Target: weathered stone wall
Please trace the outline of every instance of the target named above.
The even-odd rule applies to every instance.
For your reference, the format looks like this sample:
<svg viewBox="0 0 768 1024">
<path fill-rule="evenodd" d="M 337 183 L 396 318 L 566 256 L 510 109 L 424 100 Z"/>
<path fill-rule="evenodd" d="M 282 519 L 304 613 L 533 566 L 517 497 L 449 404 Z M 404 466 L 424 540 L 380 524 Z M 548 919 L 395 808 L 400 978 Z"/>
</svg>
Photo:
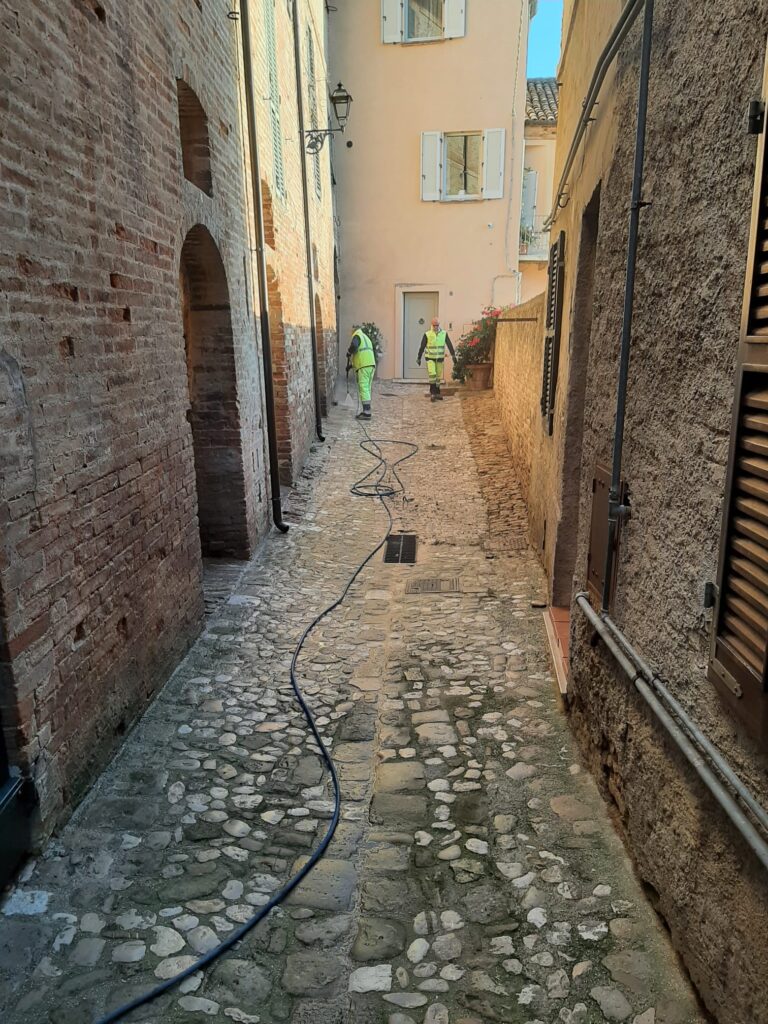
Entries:
<svg viewBox="0 0 768 1024">
<path fill-rule="evenodd" d="M 754 169 L 755 141 L 744 132 L 747 101 L 760 95 L 768 20 L 766 5 L 752 0 L 713 5 L 686 0 L 657 2 L 648 127 L 645 199 L 652 204 L 642 215 L 623 471 L 630 487 L 633 515 L 622 537 L 614 617 L 647 660 L 670 681 L 671 689 L 765 805 L 768 801 L 768 760 L 724 709 L 706 675 L 712 622 L 704 606 L 704 587 L 716 572 Z M 768 1019 L 768 878 L 607 655 L 591 647 L 585 621 L 574 611 L 572 633 L 572 719 L 592 767 L 613 802 L 635 861 L 707 1006 L 723 1024 L 764 1024 Z M 593 316 L 586 377 L 580 519 L 576 564 L 577 586 L 584 588 L 589 537 L 592 470 L 597 461 L 609 462 L 613 429 L 637 95 L 640 25 L 621 50 L 615 96 L 616 148 L 581 186 L 582 194 L 569 216 L 573 226 L 602 177 Z M 594 38 L 594 21 L 584 18 L 572 40 L 573 61 L 579 60 L 579 39 Z M 566 146 L 575 120 L 562 120 L 559 127 Z M 572 247 L 567 270 L 571 287 L 576 273 Z M 574 113 L 582 96 L 572 95 Z"/>
<path fill-rule="evenodd" d="M 196 633 L 202 621 L 200 524 L 208 551 L 246 555 L 269 525 L 259 340 L 238 23 L 227 17 L 227 6 L 188 0 L 122 5 L 38 0 L 33 17 L 5 5 L 0 12 L 1 123 L 0 198 L 0 664 L 3 680 L 1 712 L 13 758 L 36 779 L 44 828 L 52 828 L 75 801 Z M 284 274 L 283 298 L 301 356 L 289 359 L 290 398 L 298 407 L 293 450 L 297 467 L 308 447 L 313 422 L 311 371 L 306 308 L 306 276 Z M 276 253 L 300 268 L 304 251 L 299 184 L 291 170 L 292 209 L 275 215 L 271 229 Z M 333 326 L 331 195 L 326 162 L 322 205 L 315 211 L 320 280 L 327 286 L 325 328 Z M 292 44 L 285 4 L 279 4 L 283 110 L 295 109 Z M 183 167 L 180 126 L 192 127 L 192 146 Z M 288 119 L 284 133 L 298 160 L 298 132 Z M 271 143 L 269 122 L 260 117 L 261 150 Z M 322 26 L 322 2 L 306 0 L 315 20 Z M 197 115 L 198 105 L 207 120 L 208 154 Z M 265 90 L 256 59 L 258 94 Z"/>
</svg>

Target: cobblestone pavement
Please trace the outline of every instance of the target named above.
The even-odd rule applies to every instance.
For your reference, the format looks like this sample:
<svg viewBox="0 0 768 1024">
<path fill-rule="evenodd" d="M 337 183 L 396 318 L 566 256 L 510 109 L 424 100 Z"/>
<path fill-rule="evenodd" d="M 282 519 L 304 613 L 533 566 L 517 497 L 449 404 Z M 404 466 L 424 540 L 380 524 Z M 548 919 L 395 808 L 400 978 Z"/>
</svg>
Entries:
<svg viewBox="0 0 768 1024">
<path fill-rule="evenodd" d="M 289 900 L 218 965 L 130 1019 L 139 1021 L 322 1024 L 598 1024 L 693 1024 L 701 1019 L 664 933 L 641 891 L 593 783 L 581 769 L 552 681 L 539 602 L 545 593 L 542 572 L 524 540 L 525 517 L 490 394 L 429 404 L 416 389 L 383 384 L 376 395 L 373 437 L 405 437 L 421 444 L 419 455 L 402 468 L 408 497 L 392 502 L 397 527 L 420 536 L 416 566 L 384 565 L 379 555 L 344 604 L 312 637 L 300 664 L 307 692 L 338 764 L 344 795 L 343 818 L 328 856 Z M 0 1016 L 6 1024 L 82 1024 L 171 975 L 226 936 L 286 880 L 323 834 L 332 809 L 327 781 L 292 696 L 287 671 L 292 649 L 308 619 L 333 597 L 387 524 L 379 503 L 349 497 L 348 486 L 372 464 L 358 445 L 362 432 L 349 413 L 337 409 L 327 425 L 330 442 L 315 453 L 287 511 L 294 525 L 287 536 L 271 535 L 251 564 L 215 566 L 207 579 L 208 628 L 60 837 L 25 872 L 0 914 Z M 441 591 L 406 593 L 406 583 L 442 580 Z"/>
</svg>

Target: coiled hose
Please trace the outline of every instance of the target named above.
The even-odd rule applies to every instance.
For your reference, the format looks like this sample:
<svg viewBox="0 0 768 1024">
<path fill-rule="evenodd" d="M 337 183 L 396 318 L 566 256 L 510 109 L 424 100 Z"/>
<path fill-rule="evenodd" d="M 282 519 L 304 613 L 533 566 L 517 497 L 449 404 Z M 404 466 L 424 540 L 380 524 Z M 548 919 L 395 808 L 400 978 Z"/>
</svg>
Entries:
<svg viewBox="0 0 768 1024">
<path fill-rule="evenodd" d="M 334 793 L 334 811 L 324 837 L 305 865 L 263 906 L 247 921 L 234 931 L 230 936 L 183 971 L 140 996 L 99 1019 L 95 1024 L 111 1024 L 124 1019 L 134 1011 L 153 1002 L 161 996 L 198 972 L 204 970 L 231 949 L 251 931 L 301 883 L 324 856 L 336 830 L 341 812 L 341 791 L 335 764 L 320 734 L 311 711 L 305 699 L 296 676 L 297 663 L 305 643 L 318 624 L 342 604 L 354 583 L 365 568 L 384 545 L 394 523 L 393 515 L 385 500 L 404 493 L 404 487 L 396 468 L 415 455 L 419 447 L 412 442 L 388 439 L 371 439 L 363 426 L 366 439 L 359 443 L 361 448 L 377 460 L 376 466 L 351 486 L 350 492 L 353 496 L 379 499 L 388 515 L 387 533 L 355 569 L 338 598 L 317 615 L 304 630 L 294 650 L 290 667 L 290 679 L 296 699 L 319 748 L 321 755 L 332 781 Z M 390 465 L 383 454 L 381 444 L 404 446 L 409 450 Z"/>
</svg>

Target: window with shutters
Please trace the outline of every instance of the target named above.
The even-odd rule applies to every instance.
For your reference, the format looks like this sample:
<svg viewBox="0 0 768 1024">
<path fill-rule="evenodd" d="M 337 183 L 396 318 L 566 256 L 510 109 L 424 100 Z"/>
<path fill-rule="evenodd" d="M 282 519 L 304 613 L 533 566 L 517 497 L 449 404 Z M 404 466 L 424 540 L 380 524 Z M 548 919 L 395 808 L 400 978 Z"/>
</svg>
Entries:
<svg viewBox="0 0 768 1024">
<path fill-rule="evenodd" d="M 505 152 L 505 129 L 487 129 L 483 131 L 457 133 L 431 132 L 421 133 L 421 200 L 451 202 L 473 200 L 502 199 L 504 194 Z"/>
<path fill-rule="evenodd" d="M 736 389 L 718 577 L 718 591 L 709 674 L 721 695 L 752 734 L 768 740 L 768 162 L 766 158 L 766 131 L 758 139 L 754 196 L 743 309 L 737 362 Z M 768 94 L 768 60 L 763 94 Z"/>
<path fill-rule="evenodd" d="M 280 95 L 277 56 L 275 10 L 275 0 L 264 0 L 265 30 L 269 84 L 269 96 L 270 118 L 273 148 L 273 170 L 275 187 L 279 195 L 286 197 L 286 183 L 283 153 L 283 145 L 280 114 Z"/>
<path fill-rule="evenodd" d="M 381 0 L 382 38 L 383 43 L 422 43 L 462 37 L 466 34 L 466 0 Z"/>
<path fill-rule="evenodd" d="M 312 129 L 318 129 L 318 101 L 315 66 L 315 57 L 314 44 L 311 27 L 307 31 L 307 58 L 308 88 L 310 123 Z M 317 150 L 313 155 L 314 184 L 317 197 L 321 199 L 322 191 L 320 154 Z"/>
<path fill-rule="evenodd" d="M 555 398 L 559 360 L 564 284 L 565 233 L 561 231 L 558 240 L 551 246 L 549 260 L 546 305 L 545 335 L 540 406 L 546 432 L 551 436 L 553 432 Z"/>
</svg>

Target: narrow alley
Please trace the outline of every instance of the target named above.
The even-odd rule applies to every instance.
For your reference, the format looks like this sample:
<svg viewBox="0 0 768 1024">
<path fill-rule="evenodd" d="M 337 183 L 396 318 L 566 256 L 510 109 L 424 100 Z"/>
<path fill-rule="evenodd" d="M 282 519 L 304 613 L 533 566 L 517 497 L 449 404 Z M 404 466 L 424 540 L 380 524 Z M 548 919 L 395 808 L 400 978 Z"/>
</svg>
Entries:
<svg viewBox="0 0 768 1024">
<path fill-rule="evenodd" d="M 231 954 L 129 1019 L 147 1022 L 203 1021 L 313 1024 L 599 1024 L 692 1024 L 704 1021 L 662 925 L 644 896 L 594 782 L 579 762 L 553 677 L 541 611 L 546 595 L 544 572 L 526 541 L 526 519 L 491 391 L 425 404 L 424 388 L 383 383 L 375 395 L 371 437 L 416 441 L 420 452 L 400 468 L 406 495 L 390 501 L 396 530 L 418 535 L 416 565 L 389 565 L 377 554 L 343 605 L 312 634 L 299 664 L 305 691 L 339 769 L 343 792 L 342 820 L 327 856 L 293 896 Z M 374 464 L 359 445 L 364 433 L 349 411 L 337 407 L 286 508 L 289 534 L 271 533 L 250 562 L 214 567 L 207 586 L 207 628 L 62 832 L 24 871 L 0 916 L 0 1016 L 6 1024 L 85 1024 L 194 962 L 266 902 L 320 841 L 332 811 L 328 781 L 291 690 L 287 669 L 295 643 L 310 619 L 339 593 L 356 565 L 387 530 L 380 502 L 351 497 L 349 487 Z"/>
</svg>

